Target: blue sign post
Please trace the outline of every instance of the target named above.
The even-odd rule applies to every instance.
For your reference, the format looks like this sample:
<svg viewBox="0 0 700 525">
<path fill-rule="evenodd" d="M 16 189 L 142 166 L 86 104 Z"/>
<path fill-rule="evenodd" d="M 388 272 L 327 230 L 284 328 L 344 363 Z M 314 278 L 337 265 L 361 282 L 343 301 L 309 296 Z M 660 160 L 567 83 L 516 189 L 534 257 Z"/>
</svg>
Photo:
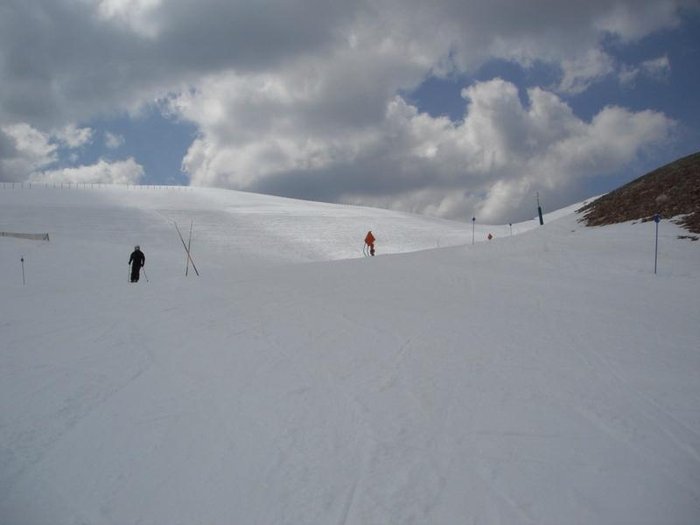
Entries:
<svg viewBox="0 0 700 525">
<path fill-rule="evenodd" d="M 656 275 L 657 271 L 658 249 L 658 239 L 659 223 L 661 219 L 661 217 L 659 213 L 658 213 L 654 215 L 654 221 L 656 224 L 656 228 L 655 251 L 655 255 L 654 272 Z"/>
</svg>

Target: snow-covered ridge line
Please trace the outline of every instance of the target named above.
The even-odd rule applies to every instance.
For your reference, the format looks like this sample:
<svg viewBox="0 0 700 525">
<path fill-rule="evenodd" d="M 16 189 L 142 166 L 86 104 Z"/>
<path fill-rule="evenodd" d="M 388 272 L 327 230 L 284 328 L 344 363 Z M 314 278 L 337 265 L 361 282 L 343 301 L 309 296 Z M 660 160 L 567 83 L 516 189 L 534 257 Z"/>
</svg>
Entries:
<svg viewBox="0 0 700 525">
<path fill-rule="evenodd" d="M 328 204 L 226 190 L 190 187 L 183 191 L 174 186 L 172 191 L 139 187 L 103 186 L 96 189 L 88 186 L 69 189 L 45 188 L 0 191 L 0 205 L 21 207 L 27 212 L 18 216 L 19 221 L 8 223 L 15 229 L 46 230 L 54 236 L 101 236 L 126 246 L 138 243 L 153 250 L 164 248 L 164 238 L 172 240 L 175 233 L 173 221 L 186 225 L 193 223 L 195 244 L 208 243 L 222 250 L 236 250 L 243 253 L 253 253 L 265 260 L 300 262 L 362 257 L 362 242 L 367 231 L 372 229 L 378 237 L 377 252 L 381 255 L 472 243 L 472 229 L 470 224 L 364 207 Z M 527 230 L 531 225 L 495 226 L 476 224 L 476 242 L 485 240 L 489 232 L 499 237 Z M 36 214 L 26 211 L 40 207 L 48 213 Z"/>
</svg>

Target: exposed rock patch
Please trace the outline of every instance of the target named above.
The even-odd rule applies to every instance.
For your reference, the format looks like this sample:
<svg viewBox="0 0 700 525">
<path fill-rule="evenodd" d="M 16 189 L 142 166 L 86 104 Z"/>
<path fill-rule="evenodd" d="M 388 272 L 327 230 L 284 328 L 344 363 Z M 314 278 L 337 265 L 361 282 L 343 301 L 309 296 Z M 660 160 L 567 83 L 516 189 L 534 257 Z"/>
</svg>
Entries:
<svg viewBox="0 0 700 525">
<path fill-rule="evenodd" d="M 665 219 L 674 218 L 674 222 L 693 233 L 700 234 L 700 151 L 652 171 L 584 206 L 578 211 L 584 214 L 581 220 L 588 226 L 599 226 L 636 220 L 651 221 L 657 212 Z M 682 236 L 694 240 L 698 239 L 693 236 Z"/>
</svg>

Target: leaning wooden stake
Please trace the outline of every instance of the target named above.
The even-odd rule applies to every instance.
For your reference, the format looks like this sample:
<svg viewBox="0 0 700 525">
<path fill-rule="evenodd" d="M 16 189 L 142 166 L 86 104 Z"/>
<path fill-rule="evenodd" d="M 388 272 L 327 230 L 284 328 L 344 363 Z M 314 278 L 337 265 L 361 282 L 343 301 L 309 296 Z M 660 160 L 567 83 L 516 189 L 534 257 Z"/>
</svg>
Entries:
<svg viewBox="0 0 700 525">
<path fill-rule="evenodd" d="M 193 222 L 191 219 L 191 223 L 189 235 L 187 246 L 187 250 L 189 254 L 191 251 L 191 244 L 192 234 Z M 186 271 L 185 275 L 188 276 L 189 264 L 189 256 L 187 257 L 186 266 Z"/>
<path fill-rule="evenodd" d="M 197 276 L 199 276 L 199 273 L 195 264 L 191 256 L 191 254 L 186 243 L 185 242 L 183 237 L 176 222 L 174 220 L 173 222 L 181 241 L 186 252 L 188 257 L 189 262 L 192 264 L 193 268 L 194 269 Z"/>
</svg>

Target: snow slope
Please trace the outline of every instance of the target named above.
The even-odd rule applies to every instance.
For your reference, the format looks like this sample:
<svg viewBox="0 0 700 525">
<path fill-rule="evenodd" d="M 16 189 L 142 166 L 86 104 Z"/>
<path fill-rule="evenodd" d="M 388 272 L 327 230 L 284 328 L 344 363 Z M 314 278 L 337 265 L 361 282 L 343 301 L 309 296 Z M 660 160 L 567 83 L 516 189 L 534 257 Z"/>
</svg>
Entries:
<svg viewBox="0 0 700 525">
<path fill-rule="evenodd" d="M 551 524 L 694 524 L 700 519 L 700 245 L 676 239 L 680 229 L 662 221 L 658 275 L 653 274 L 654 224 L 581 228 L 572 209 L 547 217 L 544 228 L 528 223 L 514 226 L 476 226 L 476 241 L 493 232 L 496 240 L 471 244 L 473 226 L 373 209 L 318 204 L 210 189 L 167 190 L 110 188 L 0 190 L 0 231 L 50 233 L 50 243 L 0 237 L 0 524 L 454 524 L 458 523 Z M 128 254 L 137 242 L 145 250 L 149 283 L 127 284 Z M 193 254 L 201 276 L 184 276 L 186 257 L 171 221 L 178 221 L 185 237 L 194 221 Z M 369 228 L 378 239 L 378 258 L 361 258 L 362 239 Z M 20 256 L 25 258 L 26 285 L 22 286 Z"/>
</svg>

